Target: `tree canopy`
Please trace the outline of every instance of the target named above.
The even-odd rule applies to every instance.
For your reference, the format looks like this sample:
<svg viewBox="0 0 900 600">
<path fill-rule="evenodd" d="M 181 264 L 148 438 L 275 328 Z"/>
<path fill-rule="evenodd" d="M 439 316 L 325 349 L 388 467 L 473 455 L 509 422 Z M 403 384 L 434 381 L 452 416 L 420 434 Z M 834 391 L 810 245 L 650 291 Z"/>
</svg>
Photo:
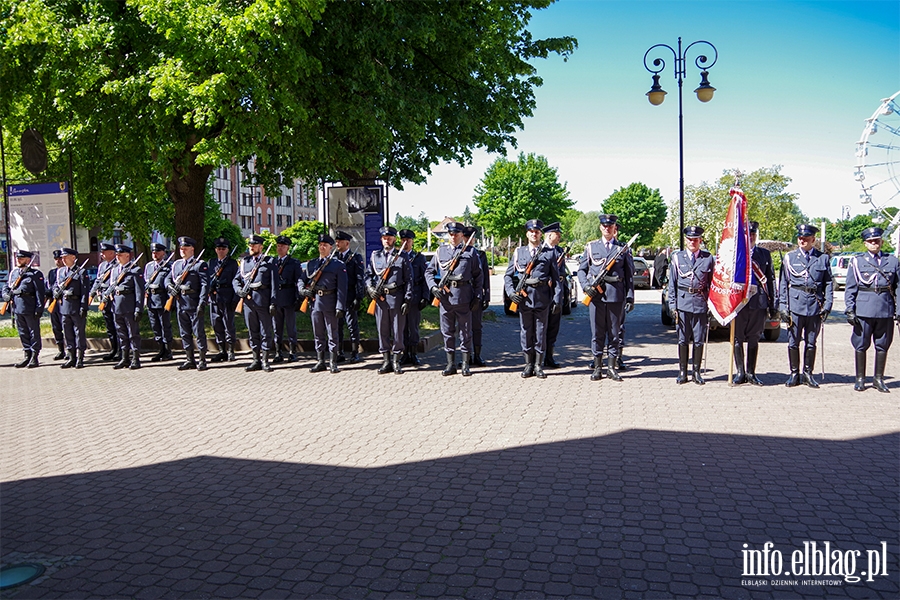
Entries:
<svg viewBox="0 0 900 600">
<path fill-rule="evenodd" d="M 405 181 L 421 182 L 438 161 L 469 162 L 474 147 L 501 153 L 535 106 L 534 88 L 542 83 L 530 61 L 556 53 L 567 56 L 577 45 L 573 37 L 534 39 L 527 29 L 532 10 L 549 7 L 551 0 L 520 0 L 500 3 L 475 0 L 390 1 L 272 0 L 142 0 L 84 2 L 80 0 L 0 0 L 0 79 L 0 115 L 4 129 L 17 138 L 26 126 L 39 129 L 52 147 L 63 148 L 72 156 L 78 221 L 110 228 L 118 221 L 134 234 L 164 218 L 174 218 L 176 231 L 202 240 L 206 184 L 213 167 L 256 158 L 255 183 L 274 186 L 284 179 L 382 179 L 400 189 Z M 66 171 L 62 157 L 50 170 Z"/>
<path fill-rule="evenodd" d="M 514 162 L 502 157 L 497 158 L 488 168 L 482 180 L 476 188 L 474 202 L 478 210 L 476 221 L 488 234 L 501 238 L 509 236 L 514 238 L 523 236 L 525 222 L 530 219 L 541 219 L 545 224 L 560 220 L 573 203 L 565 184 L 558 181 L 557 170 L 550 166 L 546 158 L 538 155 L 520 153 L 518 160 Z"/>
<path fill-rule="evenodd" d="M 602 209 L 604 213 L 617 215 L 620 234 L 620 238 L 629 238 L 637 232 L 639 235 L 634 247 L 651 244 L 657 230 L 663 225 L 667 214 L 666 207 L 658 189 L 652 189 L 641 183 L 632 183 L 626 188 L 621 188 L 613 192 L 602 204 Z"/>
<path fill-rule="evenodd" d="M 806 221 L 806 217 L 796 203 L 797 194 L 785 191 L 792 178 L 782 174 L 780 164 L 767 168 L 760 168 L 742 176 L 741 187 L 747 199 L 749 220 L 759 221 L 760 226 L 759 239 L 791 241 L 796 234 L 796 225 Z M 735 182 L 733 169 L 726 169 L 718 180 L 711 184 L 704 181 L 699 185 L 685 187 L 684 218 L 685 225 L 699 225 L 705 229 L 704 239 L 710 247 L 717 246 L 730 200 L 728 192 Z M 655 239 L 663 245 L 679 246 L 679 202 L 677 198 L 668 204 L 668 215 L 661 234 Z"/>
</svg>

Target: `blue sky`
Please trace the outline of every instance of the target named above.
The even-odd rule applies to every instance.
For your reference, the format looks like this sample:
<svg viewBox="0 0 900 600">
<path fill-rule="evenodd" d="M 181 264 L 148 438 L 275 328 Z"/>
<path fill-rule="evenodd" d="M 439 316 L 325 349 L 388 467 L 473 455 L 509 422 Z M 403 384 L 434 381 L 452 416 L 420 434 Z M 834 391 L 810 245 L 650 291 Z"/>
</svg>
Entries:
<svg viewBox="0 0 900 600">
<path fill-rule="evenodd" d="M 690 53 L 684 87 L 685 185 L 717 180 L 724 169 L 740 168 L 746 171 L 781 164 L 782 172 L 793 179 L 788 191 L 799 194 L 798 203 L 806 215 L 840 218 L 843 205 L 849 206 L 852 215 L 869 211 L 859 200 L 859 184 L 854 180 L 855 148 L 866 120 L 885 98 L 900 90 L 900 2 L 799 2 L 722 0 L 697 2 L 667 1 L 562 0 L 534 14 L 529 28 L 536 37 L 575 35 L 580 46 L 566 63 L 557 57 L 535 63 L 545 84 L 536 90 L 537 109 L 518 136 L 518 149 L 509 150 L 511 159 L 520 151 L 543 154 L 556 169 L 580 211 L 597 210 L 608 194 L 637 180 L 659 190 L 667 201 L 678 198 L 678 101 L 671 52 L 660 82 L 669 95 L 661 106 L 651 106 L 645 95 L 651 84 L 651 74 L 643 67 L 643 55 L 652 45 L 707 40 L 716 46 L 719 56 L 708 77 L 717 90 L 713 101 L 702 105 L 693 93 L 701 78 Z M 472 166 L 438 165 L 426 184 L 390 191 L 389 213 L 417 216 L 422 211 L 432 219 L 461 214 L 467 204 L 474 212 L 473 191 L 496 156 L 477 151 Z"/>
</svg>

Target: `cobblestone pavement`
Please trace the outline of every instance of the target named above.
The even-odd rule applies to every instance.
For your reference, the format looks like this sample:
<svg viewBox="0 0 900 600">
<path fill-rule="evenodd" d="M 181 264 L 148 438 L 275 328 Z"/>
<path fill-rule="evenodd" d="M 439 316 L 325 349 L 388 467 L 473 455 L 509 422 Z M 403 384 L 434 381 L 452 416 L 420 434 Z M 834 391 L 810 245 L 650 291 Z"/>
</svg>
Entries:
<svg viewBox="0 0 900 600">
<path fill-rule="evenodd" d="M 0 562 L 40 561 L 48 571 L 33 583 L 0 593 L 4 598 L 248 598 L 770 598 L 815 597 L 898 598 L 900 351 L 894 350 L 888 365 L 889 394 L 853 392 L 849 325 L 832 317 L 825 333 L 826 380 L 820 389 L 786 388 L 786 339 L 761 345 L 759 373 L 766 387 L 727 386 L 728 337 L 714 334 L 708 353 L 708 385 L 676 385 L 674 333 L 659 324 L 658 292 L 639 292 L 639 305 L 628 318 L 625 382 L 589 381 L 589 330 L 583 306 L 564 319 L 559 354 L 564 365 L 545 380 L 521 379 L 517 321 L 501 314 L 485 328 L 485 354 L 491 364 L 469 378 L 440 376 L 445 356 L 439 349 L 426 354 L 423 368 L 379 376 L 375 355 L 338 373 L 309 374 L 310 357 L 267 373 L 244 373 L 248 358 L 203 372 L 176 372 L 174 363 L 116 372 L 93 355 L 84 371 L 63 370 L 48 360 L 37 370 L 12 369 L 21 353 L 0 350 L 0 435 Z M 822 560 L 809 564 L 828 543 L 830 576 L 816 576 Z M 768 572 L 747 563 L 764 556 Z"/>
</svg>

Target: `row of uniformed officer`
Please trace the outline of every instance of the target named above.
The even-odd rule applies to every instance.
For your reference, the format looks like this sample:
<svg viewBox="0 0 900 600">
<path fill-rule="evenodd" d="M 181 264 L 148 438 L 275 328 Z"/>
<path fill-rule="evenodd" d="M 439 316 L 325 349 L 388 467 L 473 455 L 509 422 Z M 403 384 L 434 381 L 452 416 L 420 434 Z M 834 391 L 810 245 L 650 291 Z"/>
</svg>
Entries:
<svg viewBox="0 0 900 600">
<path fill-rule="evenodd" d="M 66 356 L 66 350 L 60 312 L 55 310 L 50 312 L 50 320 L 53 337 L 58 349 L 58 353 L 53 358 L 53 360 L 63 360 Z M 59 270 L 63 265 L 61 249 L 54 249 L 52 254 L 55 264 L 55 268 L 50 270 L 47 275 L 46 282 L 46 292 L 48 296 L 53 294 L 52 292 L 56 285 L 56 278 Z"/>
<path fill-rule="evenodd" d="M 40 318 L 43 312 L 46 289 L 43 273 L 38 269 L 31 266 L 35 253 L 20 249 L 15 252 L 17 266 L 10 270 L 7 281 L 2 290 L 2 300 L 11 309 L 24 353 L 23 361 L 15 364 L 16 368 L 33 368 L 39 366 L 38 358 L 42 347 L 42 341 L 40 333 Z"/>
<path fill-rule="evenodd" d="M 84 367 L 84 356 L 86 349 L 86 319 L 91 285 L 86 270 L 75 266 L 77 255 L 74 249 L 64 247 L 59 249 L 62 265 L 55 273 L 54 284 L 51 293 L 57 302 L 55 310 L 51 314 L 58 314 L 61 320 L 61 324 L 66 351 L 66 359 L 61 368 L 73 368 L 80 369 Z"/>
<path fill-rule="evenodd" d="M 413 290 L 412 270 L 406 254 L 396 247 L 397 231 L 394 227 L 386 226 L 380 229 L 382 248 L 372 252 L 366 270 L 365 281 L 367 294 L 376 303 L 375 314 L 376 323 L 379 334 L 379 349 L 383 357 L 383 364 L 378 370 L 379 375 L 390 372 L 402 374 L 401 360 L 405 345 L 405 334 L 406 320 L 412 300 Z"/>
</svg>

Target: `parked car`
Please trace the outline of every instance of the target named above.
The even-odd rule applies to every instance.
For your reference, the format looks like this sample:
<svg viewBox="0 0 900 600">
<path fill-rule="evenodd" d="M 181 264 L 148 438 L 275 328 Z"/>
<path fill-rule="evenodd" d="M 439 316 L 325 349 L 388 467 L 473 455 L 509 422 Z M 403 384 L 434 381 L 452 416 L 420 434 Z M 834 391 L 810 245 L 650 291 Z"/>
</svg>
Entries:
<svg viewBox="0 0 900 600">
<path fill-rule="evenodd" d="M 651 287 L 650 267 L 646 260 L 640 257 L 633 257 L 634 267 L 633 283 L 635 288 L 648 289 Z"/>
<path fill-rule="evenodd" d="M 781 331 L 781 323 L 778 318 L 769 319 L 767 315 L 764 325 L 764 329 L 763 336 L 766 341 L 778 341 Z M 661 296 L 661 321 L 663 325 L 671 328 L 675 326 L 674 316 L 670 311 L 667 299 L 668 288 L 664 286 Z M 714 330 L 722 327 L 710 312 L 709 317 L 709 322 L 710 330 Z"/>
<path fill-rule="evenodd" d="M 862 253 L 846 253 L 838 255 L 832 257 L 830 263 L 834 284 L 836 289 L 844 288 L 846 284 L 847 271 L 850 263 L 850 259 L 854 256 L 860 255 Z"/>
</svg>

